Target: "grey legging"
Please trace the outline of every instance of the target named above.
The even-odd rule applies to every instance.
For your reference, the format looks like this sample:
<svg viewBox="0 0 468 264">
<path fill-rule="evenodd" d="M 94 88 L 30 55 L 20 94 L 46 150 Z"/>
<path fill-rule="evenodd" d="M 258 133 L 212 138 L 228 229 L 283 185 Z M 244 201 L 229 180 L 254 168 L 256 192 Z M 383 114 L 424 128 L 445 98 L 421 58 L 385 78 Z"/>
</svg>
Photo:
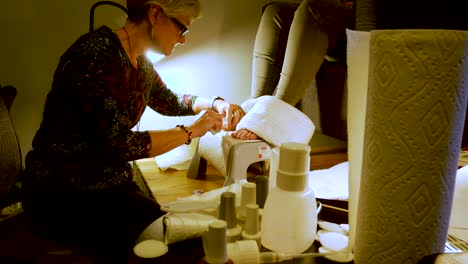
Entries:
<svg viewBox="0 0 468 264">
<path fill-rule="evenodd" d="M 292 105 L 296 105 L 300 100 L 306 90 L 312 83 L 326 55 L 341 59 L 345 58 L 346 28 L 353 28 L 355 19 L 353 9 L 346 6 L 339 0 L 305 0 L 300 4 L 275 2 L 268 4 L 264 9 L 256 37 L 254 48 L 251 97 L 255 98 L 264 95 L 274 95 Z"/>
</svg>

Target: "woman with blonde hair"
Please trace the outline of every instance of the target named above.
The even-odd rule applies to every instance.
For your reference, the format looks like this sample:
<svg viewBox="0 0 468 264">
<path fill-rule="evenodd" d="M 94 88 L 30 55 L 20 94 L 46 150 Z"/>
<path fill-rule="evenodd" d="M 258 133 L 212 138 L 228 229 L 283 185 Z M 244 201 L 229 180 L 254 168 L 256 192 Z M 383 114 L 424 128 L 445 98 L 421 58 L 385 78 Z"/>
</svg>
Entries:
<svg viewBox="0 0 468 264">
<path fill-rule="evenodd" d="M 124 25 L 116 30 L 103 26 L 78 38 L 63 54 L 54 75 L 52 87 L 45 103 L 42 123 L 32 142 L 33 149 L 26 155 L 24 182 L 24 210 L 36 229 L 57 238 L 89 246 L 99 254 L 101 263 L 127 263 L 128 253 L 139 234 L 149 225 L 163 214 L 157 201 L 145 196 L 133 180 L 132 169 L 129 161 L 160 155 L 205 134 L 211 130 L 233 130 L 241 118 L 245 114 L 239 105 L 228 103 L 219 97 L 205 98 L 187 94 L 177 94 L 168 89 L 150 61 L 144 55 L 149 49 L 169 57 L 177 45 L 185 43 L 189 26 L 200 14 L 199 0 L 127 0 L 128 18 Z M 134 131 L 147 105 L 160 114 L 175 116 L 194 115 L 206 110 L 193 124 L 159 131 Z M 228 121 L 223 128 L 223 118 Z"/>
</svg>

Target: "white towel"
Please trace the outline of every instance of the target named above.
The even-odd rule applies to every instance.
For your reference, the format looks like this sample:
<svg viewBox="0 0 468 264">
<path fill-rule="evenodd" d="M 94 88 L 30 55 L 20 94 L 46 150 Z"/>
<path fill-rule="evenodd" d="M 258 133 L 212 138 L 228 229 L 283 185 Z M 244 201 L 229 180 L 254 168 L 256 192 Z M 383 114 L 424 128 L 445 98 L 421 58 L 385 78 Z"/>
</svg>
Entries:
<svg viewBox="0 0 468 264">
<path fill-rule="evenodd" d="M 215 134 L 207 133 L 202 137 L 200 138 L 199 143 L 199 149 L 198 149 L 200 156 L 206 160 L 214 167 L 223 175 L 226 175 L 226 162 L 227 154 L 223 151 L 222 147 L 222 137 L 225 135 L 230 135 L 230 133 L 225 131 L 221 131 Z"/>
<path fill-rule="evenodd" d="M 315 129 L 313 122 L 306 115 L 296 108 L 273 96 L 262 96 L 257 98 L 245 101 L 241 106 L 247 114 L 241 119 L 236 128 L 237 130 L 246 129 L 252 132 L 273 146 L 278 147 L 283 143 L 292 141 L 301 143 L 308 144 L 311 139 Z"/>
<path fill-rule="evenodd" d="M 349 176 L 349 162 L 343 162 L 331 167 L 332 168 L 317 170 L 313 170 L 309 172 L 308 185 L 314 192 L 316 198 L 328 199 L 333 200 L 339 200 L 348 201 L 349 193 L 349 186 L 348 182 Z"/>
</svg>

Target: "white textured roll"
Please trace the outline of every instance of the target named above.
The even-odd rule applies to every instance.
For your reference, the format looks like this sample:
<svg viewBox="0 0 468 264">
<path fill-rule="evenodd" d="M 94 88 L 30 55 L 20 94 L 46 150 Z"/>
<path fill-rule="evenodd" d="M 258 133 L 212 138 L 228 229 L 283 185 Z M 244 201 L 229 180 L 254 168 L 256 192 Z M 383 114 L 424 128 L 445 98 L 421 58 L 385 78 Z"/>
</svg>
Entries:
<svg viewBox="0 0 468 264">
<path fill-rule="evenodd" d="M 422 257 L 444 251 L 448 230 L 458 162 L 467 104 L 468 88 L 467 74 L 468 70 L 468 31 L 444 30 L 375 30 L 370 32 L 369 68 L 367 102 L 365 121 L 361 180 L 358 203 L 354 252 L 354 263 L 378 263 L 382 264 L 405 263 L 417 263 Z"/>
<path fill-rule="evenodd" d="M 177 214 L 169 214 L 164 217 L 164 225 L 165 227 L 164 240 L 166 244 L 169 244 L 197 237 L 201 237 L 203 233 L 208 230 L 208 225 L 217 218 L 209 215 L 194 213 L 179 213 Z"/>
</svg>

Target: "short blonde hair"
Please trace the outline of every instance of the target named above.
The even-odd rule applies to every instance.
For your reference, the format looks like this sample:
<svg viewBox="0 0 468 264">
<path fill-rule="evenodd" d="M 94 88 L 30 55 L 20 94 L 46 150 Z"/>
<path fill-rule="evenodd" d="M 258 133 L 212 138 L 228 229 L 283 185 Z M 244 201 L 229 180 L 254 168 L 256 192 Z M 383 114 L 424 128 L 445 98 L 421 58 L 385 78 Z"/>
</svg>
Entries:
<svg viewBox="0 0 468 264">
<path fill-rule="evenodd" d="M 130 21 L 136 22 L 140 22 L 147 19 L 147 15 L 150 8 L 155 5 L 159 6 L 167 16 L 171 17 L 184 16 L 189 16 L 192 20 L 201 17 L 201 9 L 199 0 L 127 0 L 128 17 Z"/>
</svg>

